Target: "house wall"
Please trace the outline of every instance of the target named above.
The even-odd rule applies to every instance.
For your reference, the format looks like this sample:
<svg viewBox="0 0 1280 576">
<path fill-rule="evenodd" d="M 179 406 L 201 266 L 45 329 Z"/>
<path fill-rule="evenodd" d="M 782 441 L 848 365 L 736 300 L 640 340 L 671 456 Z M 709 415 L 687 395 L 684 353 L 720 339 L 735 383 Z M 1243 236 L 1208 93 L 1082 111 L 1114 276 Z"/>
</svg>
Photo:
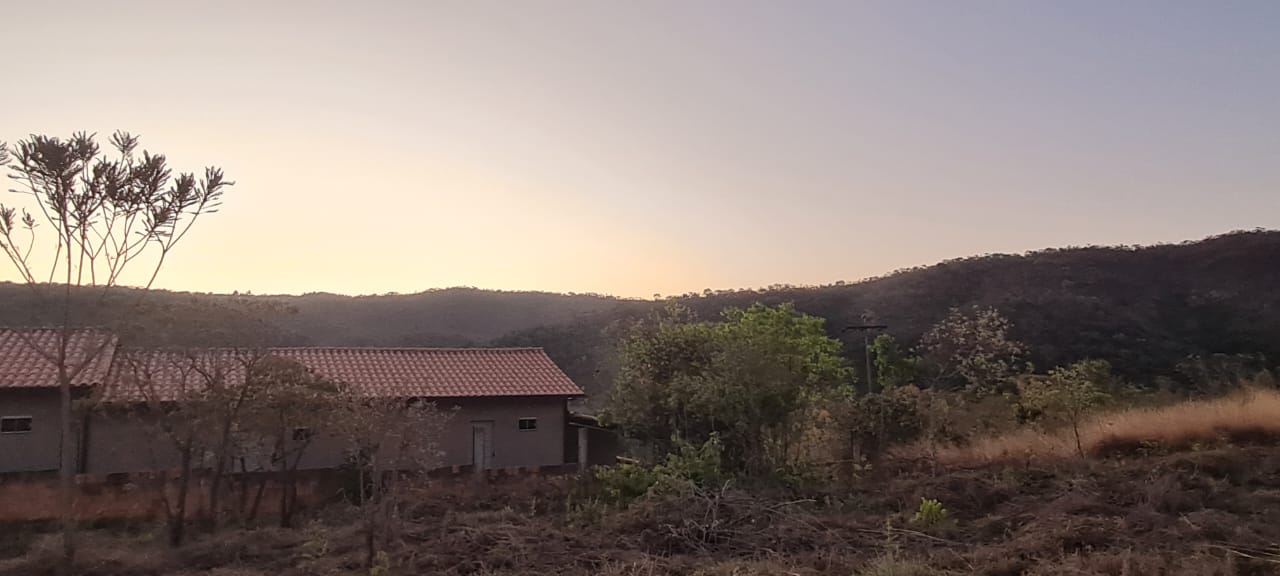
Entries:
<svg viewBox="0 0 1280 576">
<path fill-rule="evenodd" d="M 177 469 L 180 465 L 179 453 L 173 442 L 151 421 L 145 421 L 134 415 L 115 413 L 96 413 L 90 416 L 87 435 L 88 441 L 86 472 L 90 474 L 108 474 L 154 470 Z"/>
<path fill-rule="evenodd" d="M 439 407 L 459 406 L 447 424 L 442 443 L 445 454 L 445 466 L 472 465 L 472 421 L 493 421 L 492 468 L 529 467 L 559 465 L 565 463 L 564 438 L 566 431 L 566 398 L 525 397 L 521 398 L 483 398 L 436 402 Z M 526 417 L 537 418 L 537 430 L 518 430 L 518 419 Z"/>
<path fill-rule="evenodd" d="M 31 433 L 0 433 L 0 473 L 57 470 L 60 465 L 60 438 L 59 393 L 56 388 L 40 389 L 0 389 L 0 416 L 29 416 L 33 418 Z"/>
<path fill-rule="evenodd" d="M 491 468 L 556 466 L 565 463 L 565 418 L 566 402 L 564 398 L 517 397 L 507 398 L 444 399 L 435 401 L 438 408 L 452 412 L 439 441 L 444 457 L 437 467 L 472 465 L 472 421 L 492 421 L 492 437 Z M 178 454 L 172 444 L 157 428 L 136 418 L 106 414 L 96 414 L 90 418 L 87 470 L 91 475 L 178 468 Z M 317 429 L 315 436 L 302 453 L 299 470 L 336 468 L 347 461 L 350 445 L 346 440 Z M 518 429 L 519 418 L 537 418 L 537 430 Z M 249 471 L 267 467 L 267 458 L 247 458 Z M 57 468 L 56 435 L 53 440 L 53 469 Z"/>
<path fill-rule="evenodd" d="M 566 399 L 558 397 L 514 397 L 502 398 L 439 399 L 434 401 L 437 407 L 452 413 L 440 438 L 440 447 L 444 454 L 439 466 L 463 466 L 473 464 L 472 439 L 472 422 L 492 422 L 492 436 L 491 467 L 499 468 L 555 466 L 565 463 L 564 446 Z M 305 452 L 299 469 L 317 469 L 337 467 L 344 462 L 349 445 L 338 439 L 319 434 Z M 519 418 L 537 418 L 537 430 L 519 430 L 518 425 Z"/>
</svg>

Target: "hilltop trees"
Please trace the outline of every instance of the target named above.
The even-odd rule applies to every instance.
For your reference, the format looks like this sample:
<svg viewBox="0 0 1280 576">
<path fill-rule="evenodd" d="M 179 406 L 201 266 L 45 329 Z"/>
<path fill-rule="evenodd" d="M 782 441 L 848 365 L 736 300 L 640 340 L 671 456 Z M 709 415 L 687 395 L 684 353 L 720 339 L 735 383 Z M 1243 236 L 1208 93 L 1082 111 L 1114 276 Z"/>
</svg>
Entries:
<svg viewBox="0 0 1280 576">
<path fill-rule="evenodd" d="M 11 148 L 0 142 L 0 165 L 8 164 L 19 193 L 31 195 L 34 207 L 20 209 L 0 203 L 0 249 L 43 306 L 58 309 L 60 331 L 56 346 L 49 349 L 30 343 L 39 355 L 57 369 L 60 394 L 61 446 L 60 478 L 64 535 L 64 572 L 69 572 L 74 551 L 73 534 L 73 481 L 77 468 L 71 392 L 73 381 L 105 350 L 109 340 L 76 356 L 68 354 L 73 327 L 103 318 L 91 319 L 92 309 L 73 305 L 73 294 L 82 286 L 101 288 L 101 293 L 122 282 L 125 272 L 142 265 L 141 285 L 149 289 L 170 254 L 201 216 L 217 211 L 224 189 L 232 184 L 218 167 L 206 167 L 202 178 L 190 173 L 173 174 L 165 156 L 139 149 L 139 137 L 118 131 L 109 138 L 117 157 L 105 155 L 93 135 L 81 132 L 66 139 L 34 134 Z M 114 310 L 123 316 L 129 310 Z"/>
</svg>

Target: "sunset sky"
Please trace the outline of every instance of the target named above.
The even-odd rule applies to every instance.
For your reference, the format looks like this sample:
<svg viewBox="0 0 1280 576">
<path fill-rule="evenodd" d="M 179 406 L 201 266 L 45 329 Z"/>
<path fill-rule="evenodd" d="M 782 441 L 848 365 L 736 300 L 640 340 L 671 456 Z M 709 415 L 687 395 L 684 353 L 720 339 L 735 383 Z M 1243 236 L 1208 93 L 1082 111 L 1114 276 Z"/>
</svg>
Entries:
<svg viewBox="0 0 1280 576">
<path fill-rule="evenodd" d="M 1066 245 L 1180 241 L 1241 228 L 1280 227 L 1280 2 L 1001 2 L 711 1 L 205 2 L 11 2 L 0 15 L 6 58 L 0 100 L 0 140 L 15 141 L 34 133 L 129 130 L 183 171 L 218 165 L 235 181 L 220 212 L 197 226 L 159 277 L 158 287 L 205 291 L 381 293 L 457 285 L 646 296 L 724 288 L 853 280 L 952 257 Z M 0 203 L 21 205 L 24 197 L 3 193 Z M 18 278 L 2 261 L 0 279 Z"/>
</svg>

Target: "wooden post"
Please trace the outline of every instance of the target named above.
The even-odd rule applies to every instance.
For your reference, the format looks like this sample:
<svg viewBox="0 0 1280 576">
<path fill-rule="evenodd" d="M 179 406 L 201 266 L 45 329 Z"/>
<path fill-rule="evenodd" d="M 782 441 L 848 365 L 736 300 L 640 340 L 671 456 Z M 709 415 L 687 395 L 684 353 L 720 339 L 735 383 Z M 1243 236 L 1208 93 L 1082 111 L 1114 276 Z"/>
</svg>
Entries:
<svg viewBox="0 0 1280 576">
<path fill-rule="evenodd" d="M 588 442 L 589 436 L 589 427 L 582 426 L 578 428 L 578 460 L 579 470 L 583 471 L 587 470 L 589 464 L 588 460 L 589 454 Z"/>
</svg>

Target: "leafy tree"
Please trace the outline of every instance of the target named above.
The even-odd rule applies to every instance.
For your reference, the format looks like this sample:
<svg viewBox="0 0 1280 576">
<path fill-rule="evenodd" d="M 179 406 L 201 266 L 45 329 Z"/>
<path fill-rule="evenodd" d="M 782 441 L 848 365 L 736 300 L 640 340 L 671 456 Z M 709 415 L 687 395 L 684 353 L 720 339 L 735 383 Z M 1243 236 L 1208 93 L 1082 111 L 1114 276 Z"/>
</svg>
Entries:
<svg viewBox="0 0 1280 576">
<path fill-rule="evenodd" d="M 693 322 L 683 309 L 671 309 L 650 326 L 642 327 L 622 344 L 618 380 L 607 413 L 626 435 L 650 443 L 662 453 L 672 453 L 678 440 L 701 445 L 717 434 L 722 443 L 726 470 L 754 474 L 769 471 L 791 459 L 805 422 L 800 416 L 822 395 L 852 383 L 852 374 L 841 355 L 841 343 L 826 336 L 821 319 L 799 314 L 791 305 L 772 307 L 760 305 L 723 311 L 721 322 Z"/>
<path fill-rule="evenodd" d="M 44 307 L 58 310 L 59 337 L 51 348 L 28 342 L 31 348 L 57 370 L 60 401 L 61 439 L 60 492 L 63 533 L 63 572 L 70 573 L 74 552 L 74 476 L 77 471 L 75 431 L 73 427 L 72 386 L 80 374 L 97 359 L 111 342 L 108 338 L 84 351 L 69 350 L 74 328 L 93 322 L 84 307 L 72 307 L 75 288 L 85 286 L 101 289 L 99 302 L 110 288 L 120 283 L 124 273 L 147 255 L 152 256 L 143 272 L 144 288 L 151 288 L 165 261 L 200 216 L 217 211 L 224 189 L 232 184 L 217 167 L 206 168 L 202 179 L 190 173 L 173 174 L 165 156 L 138 150 L 139 138 L 126 132 L 117 132 L 109 139 L 118 156 L 113 159 L 104 154 L 93 135 L 80 132 L 67 139 L 36 134 L 18 142 L 11 150 L 0 141 L 0 165 L 9 165 L 19 193 L 31 195 L 35 209 L 22 209 L 0 204 L 0 249 Z M 51 252 L 48 262 L 39 262 L 41 255 Z M 45 251 L 34 250 L 39 243 Z M 116 310 L 126 316 L 129 310 Z"/>
<path fill-rule="evenodd" d="M 1047 377 L 1029 378 L 1019 384 L 1019 391 L 1023 403 L 1033 409 L 1042 411 L 1046 416 L 1063 420 L 1071 427 L 1079 454 L 1085 456 L 1080 429 L 1080 425 L 1089 411 L 1109 400 L 1111 396 L 1105 390 L 1113 381 L 1109 365 L 1105 361 L 1085 360 L 1066 367 L 1054 368 Z"/>
<path fill-rule="evenodd" d="M 902 350 L 894 337 L 887 334 L 881 334 L 870 344 L 869 350 L 874 360 L 876 380 L 881 391 L 889 391 L 902 387 L 910 386 L 916 383 L 917 375 L 919 368 L 919 358 L 909 354 Z"/>
<path fill-rule="evenodd" d="M 1029 371 L 1024 359 L 1027 352 L 1026 347 L 1009 336 L 1010 322 L 995 309 L 985 307 L 966 314 L 959 309 L 952 309 L 948 315 L 925 334 L 921 343 L 926 358 L 936 370 L 938 379 L 944 382 L 959 379 L 969 391 L 980 395 L 998 392 L 1008 387 L 1018 375 Z"/>
</svg>

